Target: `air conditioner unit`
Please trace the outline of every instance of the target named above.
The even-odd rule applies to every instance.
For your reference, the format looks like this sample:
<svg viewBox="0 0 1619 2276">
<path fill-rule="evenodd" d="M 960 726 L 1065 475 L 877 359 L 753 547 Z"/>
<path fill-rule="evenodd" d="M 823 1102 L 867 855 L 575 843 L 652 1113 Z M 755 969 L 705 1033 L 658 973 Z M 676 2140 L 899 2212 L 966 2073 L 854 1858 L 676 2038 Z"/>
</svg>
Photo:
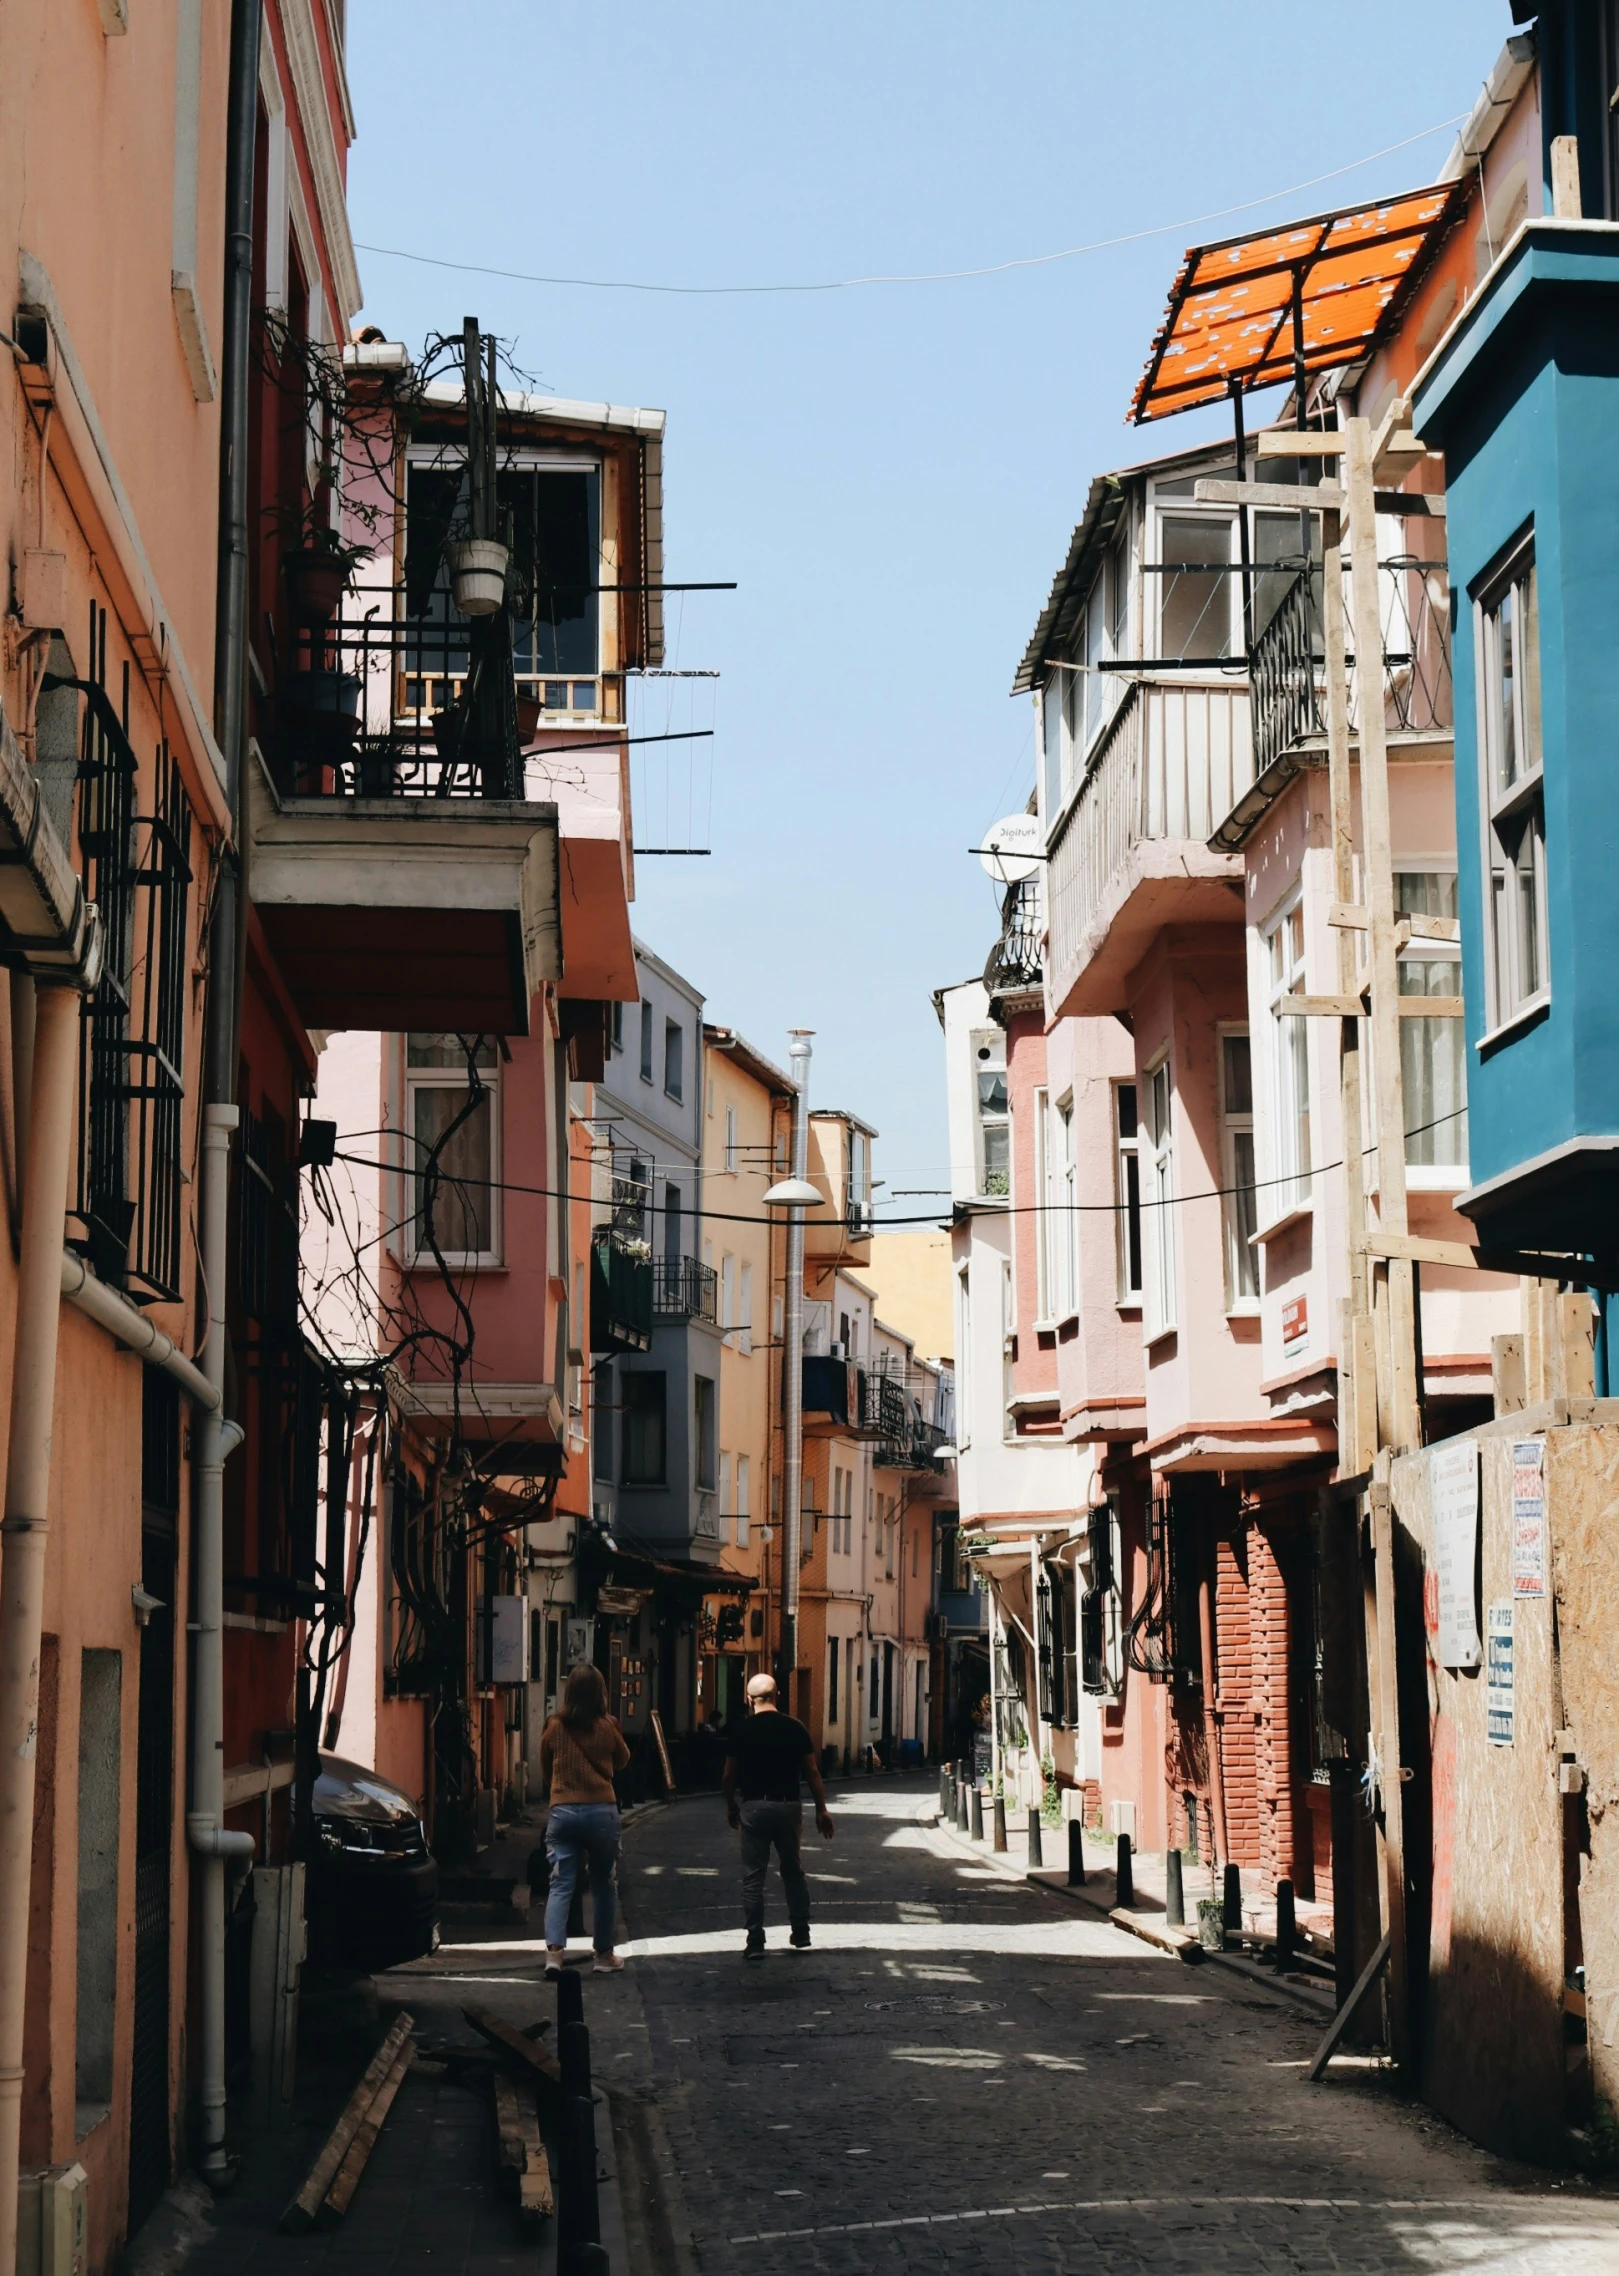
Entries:
<svg viewBox="0 0 1619 2276">
<path fill-rule="evenodd" d="M 24 2173 L 19 2177 L 17 2266 L 18 2276 L 84 2276 L 87 2260 L 87 2175 L 82 2165 L 75 2163 Z"/>
</svg>

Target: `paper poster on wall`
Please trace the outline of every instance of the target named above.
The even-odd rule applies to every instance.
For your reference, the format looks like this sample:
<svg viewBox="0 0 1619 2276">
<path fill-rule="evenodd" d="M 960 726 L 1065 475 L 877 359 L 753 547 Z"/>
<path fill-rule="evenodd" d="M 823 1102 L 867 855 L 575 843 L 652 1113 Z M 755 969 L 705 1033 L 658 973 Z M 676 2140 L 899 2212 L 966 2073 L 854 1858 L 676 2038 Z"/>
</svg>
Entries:
<svg viewBox="0 0 1619 2276">
<path fill-rule="evenodd" d="M 1466 1438 L 1434 1449 L 1430 1456 L 1430 1499 L 1435 1571 L 1438 1589 L 1437 1659 L 1445 1667 L 1474 1668 L 1480 1663 L 1480 1644 L 1474 1607 L 1478 1535 L 1478 1443 Z"/>
<path fill-rule="evenodd" d="M 1547 1593 L 1547 1557 L 1544 1440 L 1514 1442 L 1512 1500 L 1513 1522 L 1513 1593 L 1515 1598 L 1541 1598 Z"/>
<path fill-rule="evenodd" d="M 1498 1746 L 1512 1746 L 1514 1742 L 1514 1605 L 1511 1601 L 1489 1605 L 1486 1614 L 1486 1706 L 1488 1743 Z"/>
</svg>

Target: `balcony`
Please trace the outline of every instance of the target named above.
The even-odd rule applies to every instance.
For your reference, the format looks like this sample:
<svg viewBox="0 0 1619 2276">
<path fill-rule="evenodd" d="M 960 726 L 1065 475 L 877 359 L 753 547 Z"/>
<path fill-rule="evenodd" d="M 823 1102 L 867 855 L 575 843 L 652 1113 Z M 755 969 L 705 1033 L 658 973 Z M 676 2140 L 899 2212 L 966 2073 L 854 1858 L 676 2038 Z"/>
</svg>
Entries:
<svg viewBox="0 0 1619 2276">
<path fill-rule="evenodd" d="M 1241 862 L 1209 848 L 1208 839 L 1254 780 L 1247 685 L 1212 666 L 1209 678 L 1132 679 L 1085 765 L 1079 785 L 1051 832 L 1047 879 L 1050 915 L 1046 970 L 1049 1015 L 1108 1015 L 1126 1008 L 1126 979 L 1158 931 L 1166 925 L 1242 921 Z"/>
<path fill-rule="evenodd" d="M 533 682 L 515 675 L 505 618 L 409 617 L 403 592 L 364 587 L 347 595 L 331 621 L 304 625 L 258 720 L 260 757 L 248 784 L 253 898 L 303 1021 L 310 1026 L 526 1033 L 530 1002 L 542 983 L 564 978 L 564 932 L 575 932 L 586 954 L 590 911 L 564 907 L 578 865 L 559 860 L 560 801 L 526 796 L 525 776 L 544 773 L 523 756 L 543 733 L 588 741 L 571 768 L 583 781 L 598 747 L 615 795 L 583 803 L 616 810 L 622 692 L 616 682 Z M 573 897 L 598 898 L 613 879 L 590 872 Z M 624 894 L 617 830 L 604 842 Z"/>
<path fill-rule="evenodd" d="M 1037 875 L 1011 884 L 1003 897 L 1002 930 L 986 964 L 983 977 L 985 988 L 992 997 L 1024 990 L 1038 990 L 1042 982 L 1041 936 L 1044 929 L 1043 897 Z"/>
<path fill-rule="evenodd" d="M 628 1242 L 611 1230 L 601 1230 L 592 1243 L 590 1325 L 591 1353 L 644 1352 L 650 1348 L 655 1317 L 654 1268 L 643 1243 Z"/>
<path fill-rule="evenodd" d="M 1262 811 L 1267 780 L 1292 757 L 1327 748 L 1327 704 L 1319 567 L 1300 571 L 1254 644 L 1251 675 L 1255 786 L 1214 834 L 1220 843 L 1238 844 L 1255 811 Z M 1384 649 L 1382 695 L 1385 730 L 1392 745 L 1449 744 L 1453 735 L 1454 705 L 1450 642 L 1450 591 L 1444 563 L 1406 554 L 1379 564 Z M 1363 697 L 1362 676 L 1355 668 L 1346 594 L 1345 648 L 1350 661 L 1349 722 L 1352 736 Z"/>
<path fill-rule="evenodd" d="M 717 1273 L 691 1257 L 656 1259 L 653 1264 L 653 1317 L 658 1323 L 698 1321 L 717 1325 Z"/>
</svg>

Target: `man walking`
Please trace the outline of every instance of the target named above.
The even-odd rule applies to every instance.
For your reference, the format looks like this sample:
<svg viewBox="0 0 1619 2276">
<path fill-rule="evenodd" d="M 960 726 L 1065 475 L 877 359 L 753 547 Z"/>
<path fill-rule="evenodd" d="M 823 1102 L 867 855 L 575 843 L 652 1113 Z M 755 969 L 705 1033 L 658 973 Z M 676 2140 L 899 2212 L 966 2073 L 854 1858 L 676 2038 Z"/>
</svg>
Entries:
<svg viewBox="0 0 1619 2276">
<path fill-rule="evenodd" d="M 802 1815 L 800 1778 L 807 1779 L 814 1798 L 817 1828 L 830 1841 L 834 1830 L 810 1734 L 801 1722 L 779 1711 L 775 1680 L 759 1673 L 746 1685 L 750 1713 L 732 1738 L 721 1780 L 730 1825 L 741 1830 L 746 1959 L 762 1960 L 765 1951 L 764 1892 L 771 1847 L 775 1846 L 789 1915 L 791 1948 L 805 1951 L 810 1945 L 808 1889 L 800 1858 Z"/>
</svg>

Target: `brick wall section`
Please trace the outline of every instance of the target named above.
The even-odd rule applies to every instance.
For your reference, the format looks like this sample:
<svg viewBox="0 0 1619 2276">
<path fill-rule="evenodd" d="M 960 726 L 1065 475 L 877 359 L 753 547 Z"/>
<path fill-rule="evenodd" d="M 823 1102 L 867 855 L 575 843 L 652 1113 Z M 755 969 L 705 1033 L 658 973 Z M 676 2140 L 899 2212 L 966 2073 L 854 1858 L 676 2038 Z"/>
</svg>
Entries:
<svg viewBox="0 0 1619 2276">
<path fill-rule="evenodd" d="M 1214 1618 L 1221 1761 L 1229 1857 L 1244 1865 L 1261 1864 L 1261 1806 L 1256 1772 L 1254 1715 L 1257 1702 L 1252 1638 L 1248 1549 L 1251 1530 L 1245 1527 L 1216 1543 Z"/>
<path fill-rule="evenodd" d="M 1285 1876 L 1299 1884 L 1299 1826 L 1295 1800 L 1290 1670 L 1292 1628 L 1286 1580 L 1271 1533 L 1256 1525 L 1250 1529 L 1250 1628 L 1254 1641 L 1256 1684 L 1255 1709 L 1256 1778 L 1261 1816 L 1261 1859 L 1270 1882 Z"/>
</svg>

